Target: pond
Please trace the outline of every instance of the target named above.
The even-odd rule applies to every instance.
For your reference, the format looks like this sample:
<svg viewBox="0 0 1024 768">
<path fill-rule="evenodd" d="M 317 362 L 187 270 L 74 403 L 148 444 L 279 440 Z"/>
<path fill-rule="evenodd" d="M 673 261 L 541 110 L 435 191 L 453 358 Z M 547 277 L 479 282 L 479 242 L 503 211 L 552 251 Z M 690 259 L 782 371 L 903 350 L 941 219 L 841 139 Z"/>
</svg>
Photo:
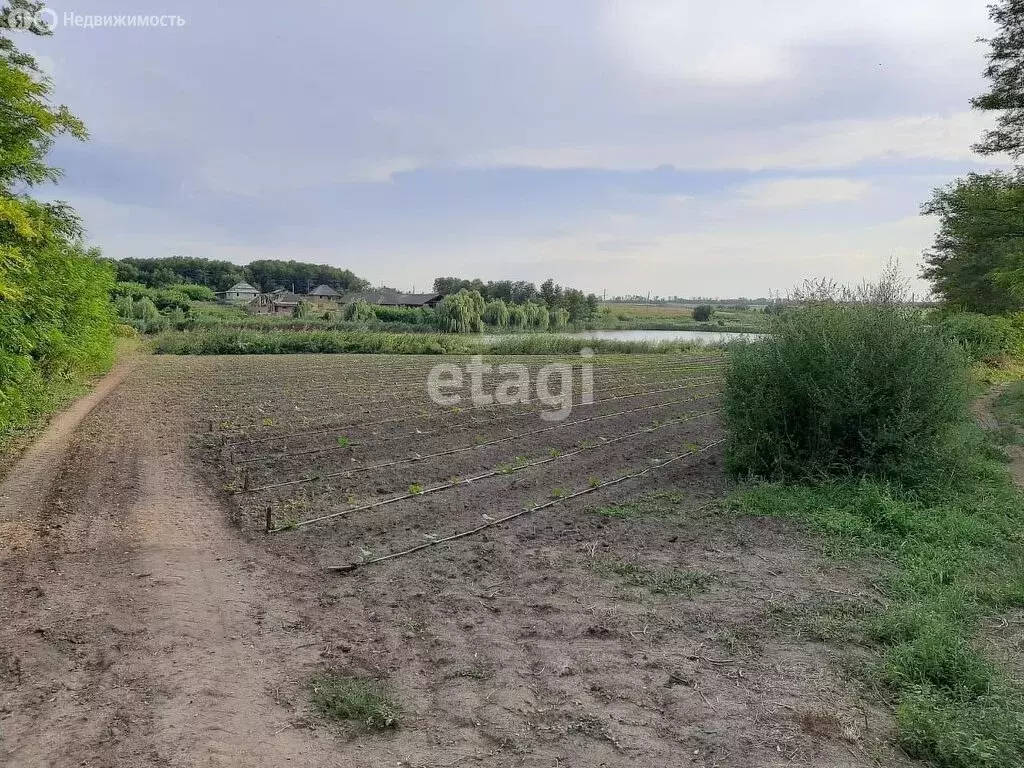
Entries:
<svg viewBox="0 0 1024 768">
<path fill-rule="evenodd" d="M 663 341 L 692 341 L 713 344 L 744 340 L 758 340 L 762 334 L 750 333 L 730 333 L 710 331 L 678 330 L 597 330 L 595 331 L 565 332 L 554 332 L 548 335 L 593 339 L 597 340 L 658 342 Z M 484 336 L 484 340 L 488 343 L 495 342 L 514 334 Z"/>
</svg>

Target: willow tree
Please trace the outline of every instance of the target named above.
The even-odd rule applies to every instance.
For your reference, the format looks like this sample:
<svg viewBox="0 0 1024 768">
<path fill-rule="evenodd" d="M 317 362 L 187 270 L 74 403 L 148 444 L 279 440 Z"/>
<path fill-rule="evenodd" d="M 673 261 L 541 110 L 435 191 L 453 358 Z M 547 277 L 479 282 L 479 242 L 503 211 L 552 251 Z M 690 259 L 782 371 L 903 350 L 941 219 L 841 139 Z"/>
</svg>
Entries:
<svg viewBox="0 0 1024 768">
<path fill-rule="evenodd" d="M 437 316 L 442 330 L 452 333 L 477 333 L 483 331 L 483 316 L 485 309 L 485 302 L 479 291 L 463 289 L 456 294 L 446 296 L 437 307 Z"/>
<path fill-rule="evenodd" d="M 551 326 L 556 329 L 562 329 L 566 328 L 570 320 L 570 310 L 560 307 L 551 313 Z"/>
<path fill-rule="evenodd" d="M 26 420 L 35 413 L 52 406 L 57 389 L 69 379 L 97 371 L 111 362 L 113 311 L 109 293 L 114 281 L 112 268 L 100 261 L 98 252 L 84 247 L 80 223 L 74 211 L 61 202 L 42 202 L 30 196 L 33 188 L 59 180 L 61 173 L 45 160 L 57 137 L 86 138 L 85 126 L 64 107 L 51 104 L 52 85 L 32 57 L 17 49 L 13 35 L 50 35 L 50 30 L 39 27 L 21 31 L 18 21 L 38 14 L 43 4 L 26 0 L 13 0 L 0 7 L 0 434 Z"/>
<path fill-rule="evenodd" d="M 550 325 L 550 314 L 548 308 L 545 304 L 531 301 L 522 306 L 526 314 L 528 327 L 537 330 L 543 331 L 548 329 Z"/>
<path fill-rule="evenodd" d="M 363 323 L 376 321 L 377 317 L 373 307 L 365 300 L 361 299 L 348 303 L 343 308 L 341 314 L 343 320 L 351 322 L 358 322 Z"/>
<path fill-rule="evenodd" d="M 510 317 L 508 307 L 502 299 L 497 299 L 487 302 L 483 315 L 483 319 L 485 323 L 491 326 L 499 328 L 504 328 L 508 326 Z"/>
<path fill-rule="evenodd" d="M 509 319 L 509 327 L 519 330 L 526 330 L 529 326 L 529 318 L 523 305 L 511 305 L 508 307 Z"/>
</svg>

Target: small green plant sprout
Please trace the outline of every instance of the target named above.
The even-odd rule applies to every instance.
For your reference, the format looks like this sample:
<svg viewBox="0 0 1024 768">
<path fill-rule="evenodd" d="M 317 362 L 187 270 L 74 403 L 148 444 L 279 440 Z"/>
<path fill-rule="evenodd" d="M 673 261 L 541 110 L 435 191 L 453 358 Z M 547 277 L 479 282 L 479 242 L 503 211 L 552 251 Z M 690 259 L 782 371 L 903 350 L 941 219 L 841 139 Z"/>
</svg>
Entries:
<svg viewBox="0 0 1024 768">
<path fill-rule="evenodd" d="M 408 489 L 410 494 L 417 495 L 422 494 L 424 490 L 423 485 L 418 483 L 410 484 Z"/>
<path fill-rule="evenodd" d="M 682 445 L 684 450 L 689 451 L 695 451 L 700 447 L 695 443 L 691 442 L 687 442 Z"/>
<path fill-rule="evenodd" d="M 566 490 L 563 488 L 554 488 L 551 493 L 551 499 L 563 499 L 568 495 Z"/>
<path fill-rule="evenodd" d="M 520 456 L 515 457 L 515 467 L 519 468 L 527 466 L 530 462 L 529 457 Z"/>
<path fill-rule="evenodd" d="M 451 409 L 451 413 L 454 415 L 458 415 L 462 413 L 462 408 L 456 406 Z"/>
<path fill-rule="evenodd" d="M 398 727 L 402 714 L 401 707 L 394 694 L 388 686 L 378 681 L 347 677 L 332 673 L 324 673 L 313 678 L 311 684 L 313 705 L 322 717 L 334 720 L 346 720 L 358 722 L 368 727 L 382 730 Z"/>
<path fill-rule="evenodd" d="M 474 438 L 474 442 L 479 445 L 485 442 L 486 442 L 486 437 L 482 435 L 475 435 Z"/>
<path fill-rule="evenodd" d="M 373 550 L 361 545 L 360 548 L 360 554 L 364 561 L 367 561 L 373 558 L 375 554 Z"/>
<path fill-rule="evenodd" d="M 348 448 L 351 444 L 349 439 L 346 435 L 341 435 L 337 437 L 337 445 L 342 448 Z"/>
<path fill-rule="evenodd" d="M 552 448 L 549 452 L 549 456 L 552 458 L 557 458 L 561 455 L 561 451 L 560 450 L 556 448 Z"/>
<path fill-rule="evenodd" d="M 502 464 L 497 467 L 497 471 L 501 474 L 510 474 L 515 470 L 515 466 L 511 464 Z"/>
<path fill-rule="evenodd" d="M 263 426 L 267 427 L 271 427 L 275 426 L 275 421 L 271 418 L 264 418 L 262 422 Z"/>
<path fill-rule="evenodd" d="M 594 489 L 598 488 L 602 483 L 601 479 L 597 477 L 591 477 L 588 481 L 589 488 Z"/>
<path fill-rule="evenodd" d="M 294 517 L 290 517 L 281 521 L 280 525 L 278 526 L 279 530 L 294 530 L 298 525 L 298 521 Z"/>
<path fill-rule="evenodd" d="M 438 534 L 429 533 L 425 533 L 423 536 L 424 540 L 428 542 L 435 542 L 439 538 Z"/>
</svg>

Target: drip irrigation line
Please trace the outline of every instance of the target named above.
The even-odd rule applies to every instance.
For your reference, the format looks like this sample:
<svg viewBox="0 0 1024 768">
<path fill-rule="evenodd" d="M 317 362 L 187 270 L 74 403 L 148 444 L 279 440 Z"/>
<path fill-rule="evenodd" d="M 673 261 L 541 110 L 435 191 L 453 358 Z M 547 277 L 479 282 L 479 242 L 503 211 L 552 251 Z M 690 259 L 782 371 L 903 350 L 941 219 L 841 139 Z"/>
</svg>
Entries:
<svg viewBox="0 0 1024 768">
<path fill-rule="evenodd" d="M 416 492 L 412 492 L 324 515 L 280 526 L 272 527 L 268 519 L 267 533 L 273 533 L 295 529 L 313 524 L 347 516 L 353 513 L 381 507 L 400 501 L 445 491 L 460 486 L 501 475 L 507 475 L 575 456 L 585 452 L 608 446 L 625 440 L 707 416 L 721 413 L 719 409 L 699 413 L 624 435 L 592 445 L 579 448 L 573 451 L 546 458 L 494 470 L 465 479 L 453 481 Z"/>
<path fill-rule="evenodd" d="M 479 410 L 503 407 L 498 403 L 483 405 L 476 405 L 459 408 L 454 411 L 448 410 L 400 416 L 393 418 L 343 424 L 335 424 L 303 432 L 272 436 L 262 438 L 262 442 L 272 442 L 327 433 L 342 429 L 347 429 L 396 423 L 418 419 L 427 420 Z M 573 403 L 574 407 L 585 407 L 601 402 L 608 402 L 614 400 L 662 393 L 711 385 L 724 380 L 720 377 L 685 381 L 692 383 L 656 390 L 635 392 L 624 395 L 616 395 L 598 400 L 591 403 Z M 243 440 L 228 442 L 223 446 L 229 448 L 254 443 L 253 437 Z M 525 404 L 539 402 L 541 398 L 529 398 L 516 404 Z M 615 391 L 632 385 L 625 385 L 621 387 L 615 387 L 604 391 Z"/>
<path fill-rule="evenodd" d="M 342 477 L 348 477 L 356 474 L 415 463 L 476 450 L 587 423 L 674 405 L 693 402 L 714 397 L 717 393 L 694 398 L 684 398 L 655 405 L 643 406 L 613 413 L 599 415 L 553 425 L 475 444 L 419 456 L 398 459 L 383 463 L 364 466 L 310 477 L 272 483 L 235 492 L 236 495 L 247 493 L 255 493 L 269 490 Z"/>
<path fill-rule="evenodd" d="M 327 566 L 328 572 L 351 573 L 359 568 L 407 556 L 441 544 L 469 537 L 518 518 L 565 502 L 644 475 L 690 456 L 699 455 L 724 442 L 724 440 L 718 440 L 701 447 L 672 457 L 660 463 L 632 473 L 595 485 L 560 498 L 543 503 L 486 523 L 475 528 L 424 543 L 404 550 L 368 560 L 337 566 Z"/>
</svg>

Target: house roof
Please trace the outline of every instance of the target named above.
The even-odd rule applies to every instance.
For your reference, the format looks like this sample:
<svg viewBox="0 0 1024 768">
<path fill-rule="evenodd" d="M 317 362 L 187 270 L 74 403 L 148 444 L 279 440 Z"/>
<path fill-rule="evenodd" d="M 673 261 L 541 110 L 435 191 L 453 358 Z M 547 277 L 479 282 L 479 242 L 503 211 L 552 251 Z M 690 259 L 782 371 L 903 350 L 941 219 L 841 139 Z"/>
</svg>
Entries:
<svg viewBox="0 0 1024 768">
<path fill-rule="evenodd" d="M 297 304 L 302 301 L 302 297 L 293 293 L 285 291 L 280 293 L 272 294 L 272 299 L 275 305 Z"/>
<path fill-rule="evenodd" d="M 256 293 L 258 293 L 257 289 L 251 285 L 245 282 L 239 282 L 234 285 L 228 289 L 228 292 L 235 292 L 250 291 Z"/>
<path fill-rule="evenodd" d="M 442 294 L 433 293 L 428 294 L 402 294 L 398 296 L 398 303 L 405 305 L 424 305 L 432 301 L 443 298 Z"/>
<path fill-rule="evenodd" d="M 338 297 L 342 295 L 330 286 L 325 284 L 321 284 L 308 293 L 312 296 L 331 297 Z"/>
</svg>

